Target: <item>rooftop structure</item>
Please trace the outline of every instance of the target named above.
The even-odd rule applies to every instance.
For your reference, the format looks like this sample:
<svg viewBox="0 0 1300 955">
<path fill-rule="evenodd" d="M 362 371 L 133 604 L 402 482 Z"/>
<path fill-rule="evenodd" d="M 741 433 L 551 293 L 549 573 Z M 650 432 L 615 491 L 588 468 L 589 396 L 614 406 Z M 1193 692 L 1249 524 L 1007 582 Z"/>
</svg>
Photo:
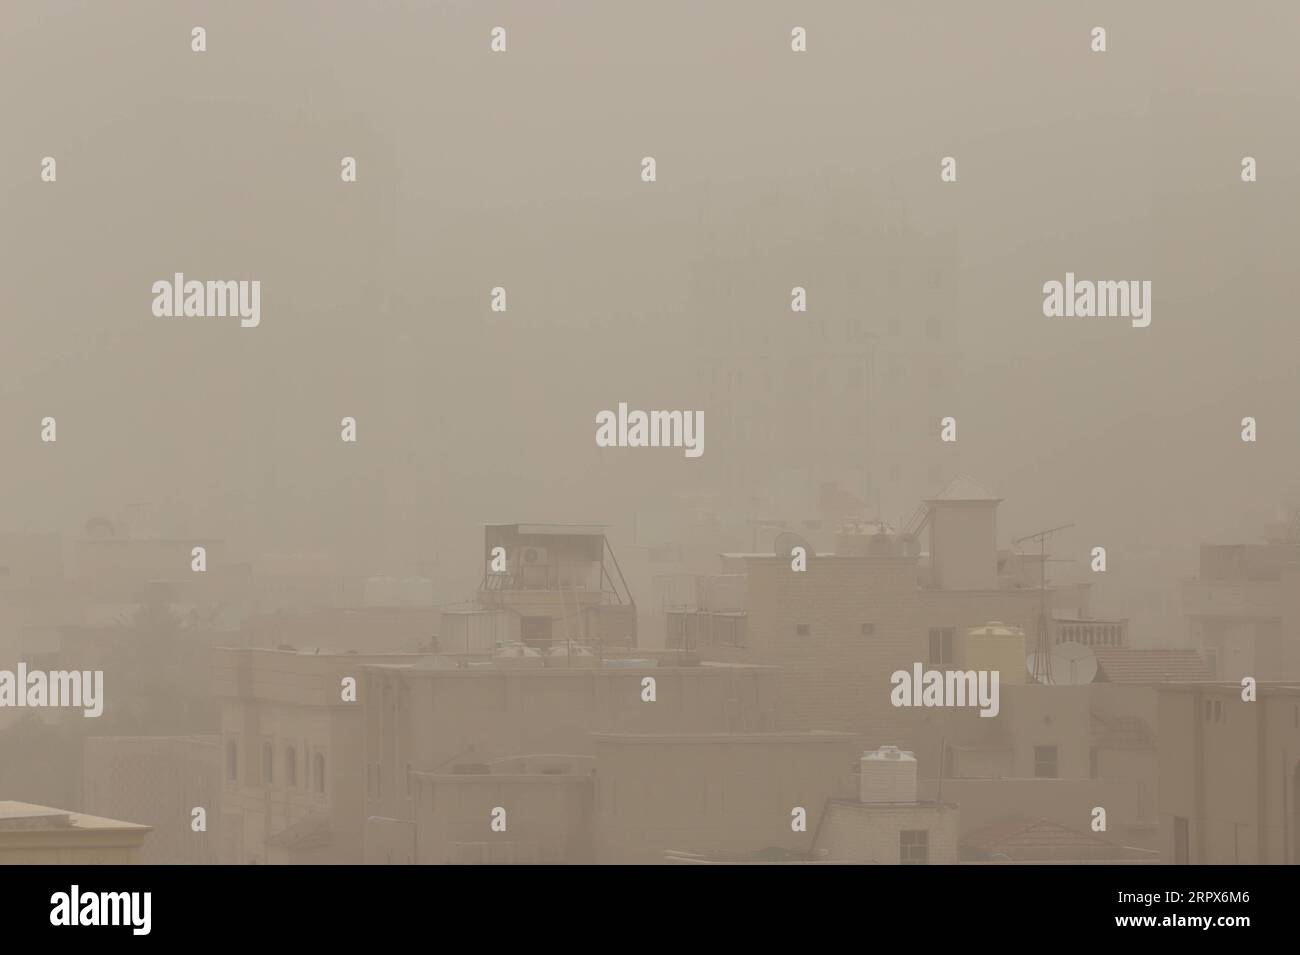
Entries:
<svg viewBox="0 0 1300 955">
<path fill-rule="evenodd" d="M 519 617 L 520 641 L 534 648 L 546 649 L 557 643 L 573 642 L 587 647 L 636 645 L 636 606 L 601 524 L 486 524 L 484 539 L 484 573 L 477 597 L 478 604 L 485 608 L 509 610 Z"/>
</svg>

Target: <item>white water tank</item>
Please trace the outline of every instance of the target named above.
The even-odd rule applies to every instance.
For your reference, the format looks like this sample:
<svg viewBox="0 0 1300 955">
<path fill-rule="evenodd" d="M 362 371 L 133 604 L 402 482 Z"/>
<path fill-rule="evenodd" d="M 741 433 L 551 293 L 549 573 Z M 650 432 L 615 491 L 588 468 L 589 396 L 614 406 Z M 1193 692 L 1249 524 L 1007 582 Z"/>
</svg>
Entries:
<svg viewBox="0 0 1300 955">
<path fill-rule="evenodd" d="M 917 800 L 917 762 L 912 752 L 902 751 L 892 744 L 862 754 L 860 765 L 860 800 L 864 803 L 914 804 Z"/>
</svg>

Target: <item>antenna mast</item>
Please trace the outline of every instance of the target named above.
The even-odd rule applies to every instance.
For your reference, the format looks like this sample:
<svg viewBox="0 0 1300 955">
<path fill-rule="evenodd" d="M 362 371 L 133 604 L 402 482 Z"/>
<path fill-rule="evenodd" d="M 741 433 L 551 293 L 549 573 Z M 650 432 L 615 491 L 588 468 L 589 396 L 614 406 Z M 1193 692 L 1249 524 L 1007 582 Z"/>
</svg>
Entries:
<svg viewBox="0 0 1300 955">
<path fill-rule="evenodd" d="M 1040 610 L 1038 618 L 1032 677 L 1038 682 L 1050 685 L 1053 681 L 1051 662 L 1050 628 L 1046 602 L 1047 587 L 1045 543 L 1054 533 L 1076 526 L 1071 523 L 1036 532 L 1013 540 L 1013 546 L 1032 541 L 1038 541 L 1040 545 Z"/>
</svg>

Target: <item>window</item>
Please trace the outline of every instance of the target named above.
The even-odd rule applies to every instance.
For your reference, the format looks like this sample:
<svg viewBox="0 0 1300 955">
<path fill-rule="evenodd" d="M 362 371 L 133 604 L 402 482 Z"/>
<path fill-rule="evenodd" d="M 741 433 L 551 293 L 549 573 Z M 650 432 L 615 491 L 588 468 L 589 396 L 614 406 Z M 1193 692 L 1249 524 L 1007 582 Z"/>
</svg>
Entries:
<svg viewBox="0 0 1300 955">
<path fill-rule="evenodd" d="M 1212 720 L 1213 706 L 1211 701 L 1206 700 L 1204 705 L 1205 711 L 1205 720 L 1208 722 Z"/>
<path fill-rule="evenodd" d="M 272 744 L 264 741 L 263 748 L 262 773 L 264 786 L 273 784 L 273 774 L 274 752 Z"/>
<path fill-rule="evenodd" d="M 313 779 L 314 789 L 317 794 L 325 794 L 325 758 L 323 754 L 317 752 L 313 759 Z"/>
<path fill-rule="evenodd" d="M 405 791 L 408 798 L 412 796 L 412 766 L 409 762 L 405 764 Z"/>
<path fill-rule="evenodd" d="M 901 830 L 899 837 L 899 864 L 922 865 L 928 864 L 928 830 Z"/>
<path fill-rule="evenodd" d="M 800 636 L 808 636 L 810 633 L 810 624 L 802 623 L 796 625 L 796 634 Z"/>
<path fill-rule="evenodd" d="M 863 623 L 861 626 L 861 634 L 864 636 L 874 636 L 875 632 L 875 627 L 874 623 Z"/>
<path fill-rule="evenodd" d="M 953 642 L 954 628 L 939 628 L 929 630 L 929 662 L 933 665 L 945 665 L 953 662 Z"/>
<path fill-rule="evenodd" d="M 1100 777 L 1099 770 L 1099 751 L 1097 747 L 1090 748 L 1090 778 L 1096 779 Z"/>
<path fill-rule="evenodd" d="M 236 740 L 232 739 L 227 741 L 226 748 L 226 769 L 227 779 L 232 782 L 238 780 L 238 745 Z"/>
<path fill-rule="evenodd" d="M 297 775 L 296 752 L 294 746 L 288 746 L 285 751 L 285 780 L 287 785 L 292 788 L 297 788 Z"/>
<path fill-rule="evenodd" d="M 1058 778 L 1058 766 L 1057 747 L 1053 745 L 1034 747 L 1035 778 Z"/>
<path fill-rule="evenodd" d="M 1214 722 L 1223 722 L 1223 715 L 1222 702 L 1219 700 L 1215 700 L 1213 705 L 1214 709 Z"/>
</svg>

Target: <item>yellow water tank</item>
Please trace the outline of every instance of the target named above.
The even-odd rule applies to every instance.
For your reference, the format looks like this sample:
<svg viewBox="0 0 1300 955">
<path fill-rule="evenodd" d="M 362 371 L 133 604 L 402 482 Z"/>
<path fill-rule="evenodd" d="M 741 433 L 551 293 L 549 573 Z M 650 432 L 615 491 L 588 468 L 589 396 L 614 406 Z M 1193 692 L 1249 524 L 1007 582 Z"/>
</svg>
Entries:
<svg viewBox="0 0 1300 955">
<path fill-rule="evenodd" d="M 966 669 L 977 670 L 999 671 L 1000 684 L 1024 684 L 1026 680 L 1026 643 L 1022 628 L 1004 625 L 1001 621 L 992 621 L 983 626 L 969 629 L 966 635 Z"/>
</svg>

